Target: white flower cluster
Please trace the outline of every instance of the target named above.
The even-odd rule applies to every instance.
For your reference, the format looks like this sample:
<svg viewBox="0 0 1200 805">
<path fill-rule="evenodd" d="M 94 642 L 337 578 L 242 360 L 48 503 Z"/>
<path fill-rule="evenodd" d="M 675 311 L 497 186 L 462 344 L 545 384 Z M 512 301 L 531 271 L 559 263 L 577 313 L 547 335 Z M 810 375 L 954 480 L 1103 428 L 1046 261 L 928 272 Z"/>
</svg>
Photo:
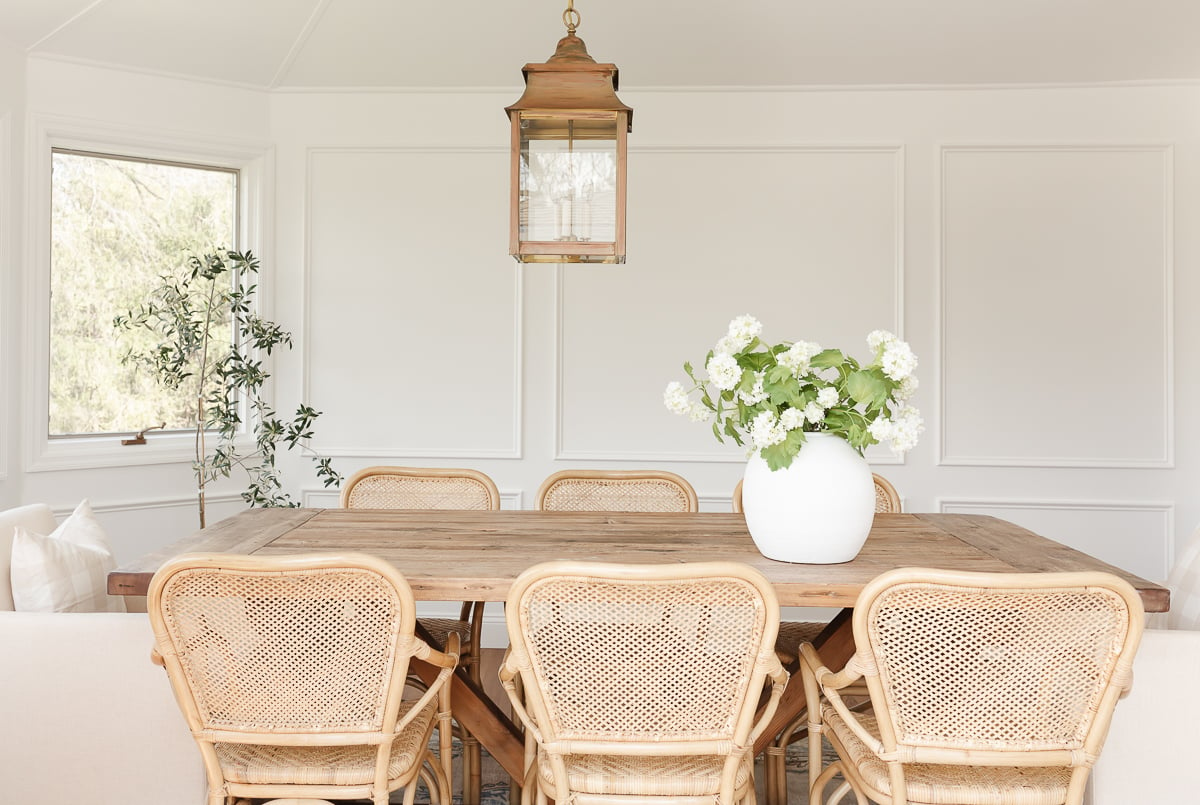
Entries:
<svg viewBox="0 0 1200 805">
<path fill-rule="evenodd" d="M 868 429 L 871 435 L 880 442 L 890 442 L 891 449 L 899 455 L 915 447 L 920 435 L 924 430 L 923 421 L 917 409 L 909 406 L 903 406 L 894 412 L 891 417 L 880 417 L 871 422 Z"/>
<path fill-rule="evenodd" d="M 882 330 L 874 330 L 867 337 L 868 346 L 875 351 L 884 372 L 891 380 L 902 381 L 911 376 L 918 363 L 917 358 L 908 344 L 900 340 L 892 333 Z"/>
<path fill-rule="evenodd" d="M 772 411 L 763 411 L 755 416 L 749 427 L 749 435 L 755 447 L 760 450 L 769 446 L 783 442 L 787 436 L 788 428 L 783 425 L 778 417 Z"/>
<path fill-rule="evenodd" d="M 674 381 L 668 384 L 663 396 L 665 406 L 672 412 L 679 415 L 687 415 L 694 422 L 703 422 L 709 420 L 710 412 L 703 404 L 690 400 L 687 393 L 680 382 Z"/>
<path fill-rule="evenodd" d="M 712 418 L 712 406 L 690 400 L 691 393 L 699 388 L 717 400 L 715 407 L 722 409 L 716 425 L 743 432 L 753 453 L 786 442 L 791 431 L 829 431 L 843 436 L 861 452 L 870 442 L 888 442 L 894 452 L 902 453 L 914 447 L 924 428 L 919 412 L 908 404 L 919 386 L 914 374 L 918 361 L 909 345 L 887 330 L 875 330 L 866 337 L 874 359 L 862 365 L 843 355 L 825 376 L 811 365 L 813 358 L 824 351 L 816 342 L 800 341 L 773 346 L 759 343 L 763 325 L 750 315 L 733 318 L 726 332 L 717 342 L 705 366 L 707 380 L 698 378 L 686 367 L 695 387 L 687 391 L 680 382 L 670 382 L 664 393 L 664 405 L 673 412 L 701 423 Z M 798 409 L 770 397 L 773 393 L 797 394 L 797 387 L 789 379 L 790 391 L 771 367 L 775 364 L 786 369 L 798 382 L 798 388 L 807 402 Z M 858 424 L 848 424 L 848 411 L 857 411 L 869 422 L 866 433 Z M 865 401 L 848 396 L 850 387 L 863 390 L 874 401 L 864 410 Z M 886 406 L 878 407 L 885 389 L 891 392 Z M 789 442 L 787 456 L 788 460 L 798 445 Z M 774 378 L 768 393 L 767 376 Z"/>
<path fill-rule="evenodd" d="M 777 358 L 778 363 L 789 369 L 798 377 L 808 372 L 810 367 L 809 363 L 812 357 L 822 351 L 820 345 L 816 343 L 803 341 L 797 341 L 786 351 L 780 354 Z"/>
<path fill-rule="evenodd" d="M 710 381 L 720 390 L 727 391 L 736 388 L 740 381 L 742 371 L 733 355 L 726 352 L 716 352 L 706 365 L 706 369 Z"/>
</svg>

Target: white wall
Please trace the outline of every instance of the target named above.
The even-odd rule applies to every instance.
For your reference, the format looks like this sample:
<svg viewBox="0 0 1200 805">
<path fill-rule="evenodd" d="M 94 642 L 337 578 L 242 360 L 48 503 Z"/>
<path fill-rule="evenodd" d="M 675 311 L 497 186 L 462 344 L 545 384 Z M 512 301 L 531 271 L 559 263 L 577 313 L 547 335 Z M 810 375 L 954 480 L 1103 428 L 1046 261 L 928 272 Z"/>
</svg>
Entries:
<svg viewBox="0 0 1200 805">
<path fill-rule="evenodd" d="M 314 444 L 344 473 L 375 463 L 474 466 L 495 477 L 507 507 L 529 507 L 541 478 L 564 466 L 664 467 L 689 477 L 707 509 L 724 510 L 741 469 L 740 455 L 661 407 L 661 390 L 687 359 L 698 363 L 732 316 L 749 312 L 764 320 L 768 339 L 810 339 L 863 355 L 867 331 L 889 327 L 908 339 L 920 357 L 918 404 L 928 424 L 922 443 L 901 463 L 882 450 L 869 455 L 914 511 L 977 511 L 1006 517 L 1151 578 L 1165 578 L 1174 539 L 1200 522 L 1200 440 L 1193 402 L 1200 393 L 1200 329 L 1188 311 L 1200 293 L 1196 188 L 1200 186 L 1200 88 L 1190 86 L 956 91 L 620 92 L 637 113 L 631 138 L 628 263 L 613 267 L 517 266 L 507 255 L 507 124 L 503 111 L 514 93 L 269 94 L 33 62 L 27 111 L 268 142 L 274 153 L 273 239 L 256 248 L 274 274 L 274 317 L 298 336 L 297 348 L 274 362 L 281 409 L 304 397 L 322 411 Z M 87 493 L 128 535 L 126 547 L 165 542 L 191 529 L 189 469 L 174 466 L 19 474 L 23 500 L 44 499 L 63 507 Z M 285 456 L 288 481 L 310 505 L 336 505 L 336 493 L 319 489 L 304 466 Z M 20 394 L 5 386 L 5 410 Z"/>
<path fill-rule="evenodd" d="M 20 466 L 16 459 L 12 436 L 19 426 L 17 379 L 19 375 L 17 343 L 20 336 L 18 296 L 20 292 L 19 276 L 21 191 L 20 173 L 22 140 L 19 135 L 25 102 L 24 82 L 25 68 L 23 55 L 0 38 L 0 508 L 7 508 L 20 502 Z"/>
</svg>

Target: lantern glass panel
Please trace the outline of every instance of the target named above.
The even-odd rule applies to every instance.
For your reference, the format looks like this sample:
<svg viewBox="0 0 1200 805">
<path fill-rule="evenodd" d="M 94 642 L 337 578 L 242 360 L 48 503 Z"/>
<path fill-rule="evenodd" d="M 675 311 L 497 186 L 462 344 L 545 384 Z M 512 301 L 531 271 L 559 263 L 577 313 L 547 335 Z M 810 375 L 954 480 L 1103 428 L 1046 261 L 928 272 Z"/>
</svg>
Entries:
<svg viewBox="0 0 1200 805">
<path fill-rule="evenodd" d="M 521 114 L 519 235 L 521 241 L 558 242 L 613 242 L 616 238 L 618 187 L 617 133 L 615 116 L 604 119 L 527 116 Z"/>
</svg>

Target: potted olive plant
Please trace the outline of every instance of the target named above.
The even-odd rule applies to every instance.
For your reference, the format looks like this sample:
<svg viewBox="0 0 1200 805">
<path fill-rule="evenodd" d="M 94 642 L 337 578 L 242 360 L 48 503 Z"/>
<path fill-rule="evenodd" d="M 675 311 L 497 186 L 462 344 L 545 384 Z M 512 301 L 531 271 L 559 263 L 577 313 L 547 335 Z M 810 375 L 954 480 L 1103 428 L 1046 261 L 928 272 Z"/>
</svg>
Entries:
<svg viewBox="0 0 1200 805">
<path fill-rule="evenodd" d="M 264 384 L 270 376 L 261 360 L 279 346 L 292 347 L 291 333 L 258 315 L 253 304 L 259 261 L 249 252 L 215 249 L 205 254 L 189 256 L 179 272 L 163 274 L 147 302 L 115 318 L 114 326 L 124 331 L 145 330 L 152 334 L 152 347 L 129 350 L 121 360 L 151 369 L 157 382 L 170 389 L 194 391 L 193 415 L 188 415 L 195 433 L 194 470 L 197 482 L 200 527 L 205 527 L 205 488 L 208 483 L 231 475 L 235 467 L 247 472 L 249 483 L 241 497 L 252 506 L 298 506 L 283 490 L 275 460 L 280 442 L 289 450 L 302 449 L 320 412 L 302 403 L 289 422 L 279 417 L 263 395 Z M 309 453 L 324 487 L 339 486 L 342 478 L 331 466 L 330 459 Z"/>
</svg>

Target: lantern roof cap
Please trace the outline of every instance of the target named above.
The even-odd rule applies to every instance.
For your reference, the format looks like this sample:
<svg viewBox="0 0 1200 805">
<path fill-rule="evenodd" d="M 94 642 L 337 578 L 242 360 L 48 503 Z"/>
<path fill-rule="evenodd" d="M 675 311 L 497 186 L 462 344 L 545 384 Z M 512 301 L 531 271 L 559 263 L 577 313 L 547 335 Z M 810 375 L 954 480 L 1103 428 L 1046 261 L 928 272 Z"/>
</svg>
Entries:
<svg viewBox="0 0 1200 805">
<path fill-rule="evenodd" d="M 525 110 L 572 110 L 625 111 L 628 115 L 628 130 L 632 130 L 632 109 L 620 101 L 616 94 L 618 86 L 618 67 L 611 63 L 597 63 L 587 51 L 585 43 L 572 32 L 558 41 L 555 53 L 544 63 L 528 63 L 522 70 L 526 88 L 520 99 L 506 108 L 506 113 Z"/>
</svg>

